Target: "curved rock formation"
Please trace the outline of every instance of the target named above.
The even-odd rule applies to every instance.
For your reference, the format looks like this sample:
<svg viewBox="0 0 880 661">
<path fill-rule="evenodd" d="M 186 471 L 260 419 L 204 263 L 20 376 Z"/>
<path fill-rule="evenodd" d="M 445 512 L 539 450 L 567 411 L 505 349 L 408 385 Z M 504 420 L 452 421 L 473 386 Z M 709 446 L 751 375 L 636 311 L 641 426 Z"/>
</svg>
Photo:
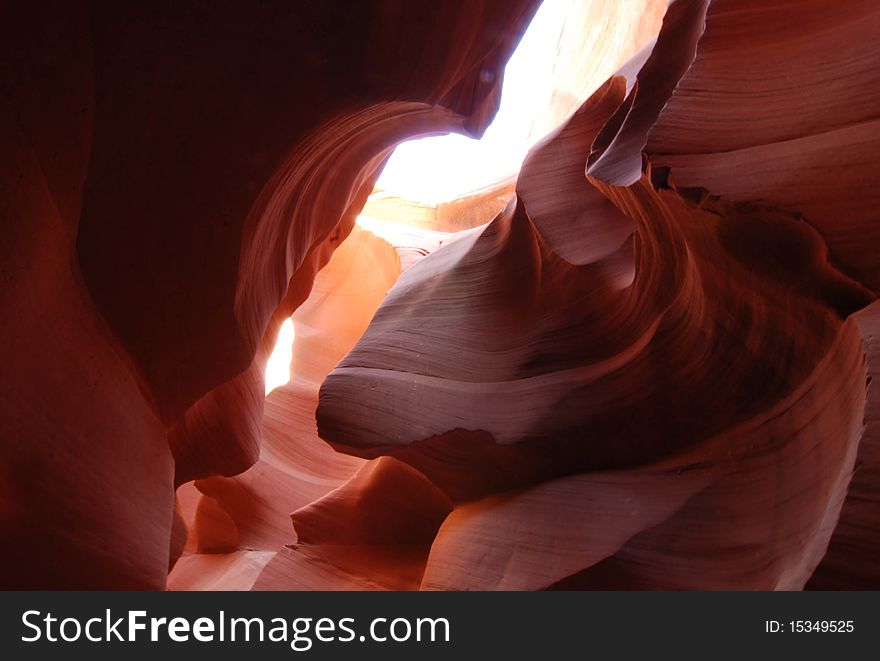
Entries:
<svg viewBox="0 0 880 661">
<path fill-rule="evenodd" d="M 161 588 L 166 582 L 172 520 L 173 482 L 244 471 L 258 456 L 262 394 L 261 363 L 281 321 L 305 298 L 317 270 L 349 230 L 393 144 L 421 132 L 460 130 L 479 135 L 495 111 L 502 67 L 534 8 L 532 1 L 430 3 L 391 2 L 371 4 L 234 2 L 221 8 L 199 6 L 11 4 L 2 8 L 2 219 L 3 289 L 2 448 L 3 538 L 3 587 Z"/>
<path fill-rule="evenodd" d="M 733 63 L 758 56 L 735 36 L 751 30 L 770 39 L 767 18 L 778 6 L 680 0 L 671 6 L 653 50 L 635 57 L 550 138 L 532 151 L 519 177 L 516 202 L 478 235 L 437 251 L 401 277 L 360 342 L 323 384 L 318 414 L 320 434 L 341 450 L 367 457 L 391 454 L 420 469 L 458 503 L 432 546 L 422 587 L 431 589 L 650 588 L 800 589 L 819 566 L 839 520 L 841 526 L 813 585 L 854 584 L 845 563 L 864 564 L 877 539 L 870 526 L 878 511 L 873 491 L 872 410 L 865 400 L 865 353 L 861 339 L 874 317 L 846 318 L 873 301 L 872 283 L 827 248 L 822 219 L 814 221 L 806 186 L 783 186 L 792 203 L 749 191 L 748 161 L 720 165 L 732 152 L 720 147 L 716 172 L 745 191 L 725 198 L 701 189 L 703 156 L 669 156 L 679 133 L 705 153 L 712 149 L 722 105 L 702 114 L 688 90 L 704 90 L 717 80 L 701 64 L 741 75 Z M 760 142 L 782 110 L 767 105 L 767 120 L 721 88 L 743 124 L 735 135 Z M 805 124 L 839 100 L 832 86 L 797 99 Z M 804 65 L 798 51 L 777 46 L 772 54 L 787 77 Z M 841 40 L 856 10 L 823 24 L 823 40 Z M 868 94 L 857 76 L 847 91 L 859 99 L 838 122 L 866 112 Z M 870 48 L 839 57 L 856 70 L 872 59 Z M 839 150 L 852 172 L 866 163 L 859 150 Z M 836 219 L 839 232 L 857 232 L 861 218 Z M 858 453 L 865 478 L 855 482 L 844 507 Z M 865 5 L 858 20 L 870 25 L 879 14 Z M 743 91 L 774 76 L 770 73 L 740 84 Z M 702 125 L 713 139 L 699 142 Z M 679 167 L 689 188 L 679 188 Z M 871 586 L 871 571 L 857 573 Z M 716 21 L 721 37 L 709 39 Z"/>
<path fill-rule="evenodd" d="M 502 68 L 536 6 L 530 0 L 439 3 L 233 3 L 222 10 L 185 5 L 7 6 L 0 12 L 0 179 L 2 352 L 0 368 L 0 587 L 13 588 L 248 589 L 732 589 L 877 588 L 880 519 L 877 387 L 880 277 L 877 138 L 880 6 L 867 0 L 834 5 L 818 0 L 574 1 L 558 49 L 574 58 L 554 72 L 551 99 L 533 131 L 554 130 L 532 148 L 516 180 L 427 210 L 406 227 L 358 217 L 393 146 L 408 137 L 451 130 L 480 135 L 497 107 Z M 265 397 L 263 374 L 282 322 L 293 317 L 292 380 Z"/>
</svg>

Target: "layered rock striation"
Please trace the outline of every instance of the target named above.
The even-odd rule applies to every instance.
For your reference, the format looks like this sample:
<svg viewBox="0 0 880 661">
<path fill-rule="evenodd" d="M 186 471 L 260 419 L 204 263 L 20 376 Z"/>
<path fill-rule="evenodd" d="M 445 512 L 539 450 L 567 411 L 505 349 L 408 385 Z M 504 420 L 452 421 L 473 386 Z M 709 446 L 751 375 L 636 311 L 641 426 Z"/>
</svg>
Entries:
<svg viewBox="0 0 880 661">
<path fill-rule="evenodd" d="M 537 131 L 554 129 L 529 152 L 516 180 L 425 210 L 405 228 L 374 219 L 355 223 L 393 146 L 410 137 L 452 130 L 479 136 L 497 107 L 503 67 L 536 8 L 535 2 L 485 2 L 236 3 L 220 8 L 82 5 L 10 6 L 1 10 L 0 231 L 0 337 L 0 586 L 7 588 L 256 589 L 850 589 L 879 587 L 878 404 L 880 253 L 876 124 L 880 119 L 880 6 L 866 0 L 834 5 L 818 0 L 575 1 L 558 49 L 564 60 Z M 282 323 L 293 316 L 292 380 L 265 397 L 263 375 Z"/>
</svg>

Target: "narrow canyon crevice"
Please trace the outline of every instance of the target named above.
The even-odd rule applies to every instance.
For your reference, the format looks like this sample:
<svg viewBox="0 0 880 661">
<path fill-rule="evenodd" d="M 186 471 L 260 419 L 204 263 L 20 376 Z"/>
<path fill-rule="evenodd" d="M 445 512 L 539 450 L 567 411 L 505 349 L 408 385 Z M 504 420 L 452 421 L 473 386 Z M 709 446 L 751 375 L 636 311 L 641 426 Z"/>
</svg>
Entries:
<svg viewBox="0 0 880 661">
<path fill-rule="evenodd" d="M 522 143 L 525 159 L 470 190 L 428 204 L 375 186 L 396 145 L 412 138 L 451 131 L 479 138 L 499 109 L 505 65 L 539 8 L 534 0 L 473 0 L 438 3 L 233 3 L 225 7 L 83 4 L 5 7 L 0 14 L 0 164 L 0 314 L 4 320 L 0 361 L 0 585 L 5 588 L 527 590 L 558 589 L 875 589 L 880 587 L 880 440 L 877 391 L 880 271 L 877 139 L 880 116 L 880 6 L 869 0 L 834 5 L 818 0 L 555 0 L 561 13 L 554 68 Z M 266 394 L 266 364 L 286 319 L 294 323 L 290 380 Z"/>
</svg>

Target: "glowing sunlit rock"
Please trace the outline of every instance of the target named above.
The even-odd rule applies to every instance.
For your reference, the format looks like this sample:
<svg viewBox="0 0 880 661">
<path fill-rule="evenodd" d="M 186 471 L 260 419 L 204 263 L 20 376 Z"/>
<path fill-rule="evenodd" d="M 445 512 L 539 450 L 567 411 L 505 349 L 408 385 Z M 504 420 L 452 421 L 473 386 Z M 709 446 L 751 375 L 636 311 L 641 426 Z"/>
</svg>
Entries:
<svg viewBox="0 0 880 661">
<path fill-rule="evenodd" d="M 873 0 L 547 0 L 523 38 L 538 3 L 521 0 L 392 1 L 373 3 L 246 3 L 220 11 L 193 3 L 91 5 L 8 3 L 0 21 L 0 201 L 0 587 L 151 589 L 726 589 L 879 588 L 880 537 L 880 303 L 877 140 L 880 4 Z M 484 140 L 433 138 L 392 150 L 404 140 L 452 131 Z"/>
</svg>

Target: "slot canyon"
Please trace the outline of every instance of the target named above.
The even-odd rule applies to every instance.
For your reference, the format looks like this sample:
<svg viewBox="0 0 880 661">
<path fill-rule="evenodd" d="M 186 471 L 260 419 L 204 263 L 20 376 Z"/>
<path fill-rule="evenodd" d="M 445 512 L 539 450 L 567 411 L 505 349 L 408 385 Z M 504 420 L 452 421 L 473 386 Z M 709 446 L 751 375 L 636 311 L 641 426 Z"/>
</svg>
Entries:
<svg viewBox="0 0 880 661">
<path fill-rule="evenodd" d="M 880 4 L 875 0 L 409 0 L 258 2 L 38 2 L 0 6 L 0 535 L 0 587 L 7 589 L 243 590 L 724 590 L 880 589 L 880 379 L 880 207 Z M 423 140 L 448 135 L 473 147 L 497 143 L 492 168 L 467 151 L 421 168 L 393 160 Z M 513 135 L 489 135 L 508 108 L 531 107 Z M 515 50 L 543 24 L 545 57 Z M 548 65 L 515 90 L 512 71 L 516 57 L 524 68 Z M 440 185 L 434 198 L 407 191 L 393 179 Z M 451 185 L 472 170 L 483 179 Z"/>
</svg>

